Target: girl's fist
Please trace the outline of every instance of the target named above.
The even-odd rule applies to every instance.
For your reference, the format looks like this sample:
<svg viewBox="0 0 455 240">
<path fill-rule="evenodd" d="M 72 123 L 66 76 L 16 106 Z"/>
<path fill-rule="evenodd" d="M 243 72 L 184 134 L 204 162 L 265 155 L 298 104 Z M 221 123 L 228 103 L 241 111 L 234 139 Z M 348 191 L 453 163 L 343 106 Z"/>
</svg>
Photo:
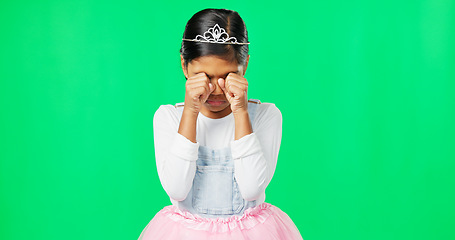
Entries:
<svg viewBox="0 0 455 240">
<path fill-rule="evenodd" d="M 185 109 L 190 110 L 194 113 L 199 113 L 201 109 L 202 104 L 206 101 L 209 95 L 213 92 L 215 88 L 211 82 L 210 84 L 210 80 L 205 73 L 200 73 L 188 78 L 186 84 L 185 105 Z"/>
<path fill-rule="evenodd" d="M 229 73 L 226 79 L 218 78 L 218 84 L 225 94 L 227 99 L 231 105 L 231 109 L 234 114 L 243 111 L 247 111 L 247 106 L 248 102 L 247 97 L 248 82 L 245 78 L 237 74 L 233 73 Z"/>
</svg>

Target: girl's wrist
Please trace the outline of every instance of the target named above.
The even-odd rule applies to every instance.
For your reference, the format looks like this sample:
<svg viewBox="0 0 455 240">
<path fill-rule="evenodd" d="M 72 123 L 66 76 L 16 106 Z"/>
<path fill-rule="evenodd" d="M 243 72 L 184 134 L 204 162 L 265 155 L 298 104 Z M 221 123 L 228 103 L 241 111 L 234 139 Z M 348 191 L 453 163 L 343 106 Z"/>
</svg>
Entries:
<svg viewBox="0 0 455 240">
<path fill-rule="evenodd" d="M 244 110 L 239 110 L 241 111 L 237 111 L 234 115 L 235 125 L 235 140 L 238 140 L 244 136 L 252 133 L 252 127 L 250 122 L 249 115 L 248 111 Z"/>
<path fill-rule="evenodd" d="M 243 109 L 238 109 L 234 111 L 233 112 L 234 117 L 243 117 L 248 116 L 248 111 L 249 110 L 245 109 L 241 108 Z"/>
<path fill-rule="evenodd" d="M 196 135 L 197 113 L 196 114 L 191 110 L 184 107 L 184 108 L 180 122 L 179 126 L 178 133 L 185 137 L 194 143 L 196 143 Z"/>
<path fill-rule="evenodd" d="M 188 106 L 184 106 L 184 109 L 182 114 L 193 117 L 194 117 L 198 118 L 197 117 L 199 113 L 200 112 L 196 109 Z"/>
</svg>

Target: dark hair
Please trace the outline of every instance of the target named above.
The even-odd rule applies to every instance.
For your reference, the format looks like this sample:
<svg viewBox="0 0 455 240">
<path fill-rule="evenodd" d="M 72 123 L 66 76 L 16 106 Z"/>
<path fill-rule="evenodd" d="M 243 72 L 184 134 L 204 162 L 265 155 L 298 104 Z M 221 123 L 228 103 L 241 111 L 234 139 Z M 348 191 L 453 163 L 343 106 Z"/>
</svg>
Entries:
<svg viewBox="0 0 455 240">
<path fill-rule="evenodd" d="M 214 27 L 216 23 L 222 28 L 224 28 L 230 37 L 235 37 L 239 43 L 244 43 L 248 42 L 248 35 L 245 23 L 236 11 L 224 9 L 205 9 L 194 14 L 188 22 L 187 22 L 183 36 L 184 39 L 193 39 L 198 35 L 203 35 L 208 29 Z M 186 41 L 182 41 L 180 52 L 183 57 L 185 66 L 194 59 L 202 56 L 215 55 L 232 62 L 236 61 L 237 63 L 245 66 L 246 64 L 249 49 L 247 44 L 243 45 L 229 44 L 217 44 L 200 42 Z"/>
</svg>

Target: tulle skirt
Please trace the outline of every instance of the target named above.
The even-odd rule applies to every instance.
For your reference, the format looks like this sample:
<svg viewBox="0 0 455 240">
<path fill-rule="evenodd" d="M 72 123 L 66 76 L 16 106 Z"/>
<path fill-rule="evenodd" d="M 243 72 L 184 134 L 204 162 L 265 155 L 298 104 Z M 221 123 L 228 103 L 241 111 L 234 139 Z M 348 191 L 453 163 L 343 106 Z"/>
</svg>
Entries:
<svg viewBox="0 0 455 240">
<path fill-rule="evenodd" d="M 179 209 L 173 205 L 167 206 L 160 210 L 144 229 L 139 237 L 139 240 L 175 240 L 213 240 L 233 240 L 303 240 L 299 231 L 289 216 L 277 207 L 267 203 L 263 203 L 255 207 L 248 209 L 240 216 L 232 216 L 228 218 L 204 218 Z"/>
</svg>

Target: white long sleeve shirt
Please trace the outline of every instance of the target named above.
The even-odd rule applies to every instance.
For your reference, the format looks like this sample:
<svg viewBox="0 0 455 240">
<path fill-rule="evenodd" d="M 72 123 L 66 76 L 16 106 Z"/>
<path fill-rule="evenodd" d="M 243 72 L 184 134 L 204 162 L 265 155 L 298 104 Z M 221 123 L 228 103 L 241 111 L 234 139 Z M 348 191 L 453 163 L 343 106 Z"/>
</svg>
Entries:
<svg viewBox="0 0 455 240">
<path fill-rule="evenodd" d="M 222 118 L 216 119 L 209 118 L 200 113 L 197 120 L 196 135 L 197 144 L 192 142 L 177 132 L 181 116 L 174 105 L 161 105 L 154 115 L 154 137 L 156 161 L 159 178 L 164 189 L 170 198 L 172 204 L 178 206 L 177 202 L 185 199 L 192 186 L 196 170 L 196 163 L 198 156 L 198 149 L 199 145 L 215 149 L 224 148 L 230 146 L 234 164 L 234 174 L 243 198 L 249 201 L 256 200 L 258 205 L 265 201 L 265 190 L 275 171 L 282 135 L 282 116 L 278 108 L 273 103 L 260 103 L 257 109 L 256 115 L 252 123 L 253 133 L 245 136 L 238 140 L 234 140 L 235 132 L 235 125 L 234 118 L 232 113 Z"/>
</svg>

